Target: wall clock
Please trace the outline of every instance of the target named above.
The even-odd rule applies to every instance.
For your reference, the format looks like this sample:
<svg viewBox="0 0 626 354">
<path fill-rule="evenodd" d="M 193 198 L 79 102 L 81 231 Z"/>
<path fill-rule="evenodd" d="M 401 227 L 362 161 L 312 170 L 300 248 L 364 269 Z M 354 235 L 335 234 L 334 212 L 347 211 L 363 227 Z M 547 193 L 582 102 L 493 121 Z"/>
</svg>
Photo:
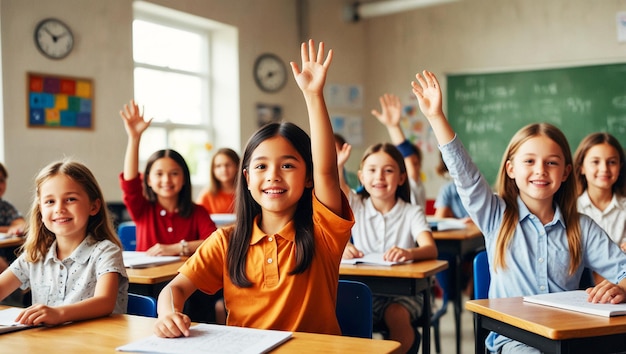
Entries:
<svg viewBox="0 0 626 354">
<path fill-rule="evenodd" d="M 282 60 L 277 55 L 266 53 L 259 56 L 256 60 L 254 66 L 254 72 L 253 72 L 256 84 L 262 90 L 266 92 L 276 92 L 283 88 L 287 80 L 287 74 L 286 67 Z"/>
<path fill-rule="evenodd" d="M 48 18 L 39 22 L 36 27 L 34 34 L 35 43 L 40 52 L 47 57 L 53 59 L 61 59 L 67 56 L 72 50 L 74 42 L 73 34 L 70 28 L 63 22 L 57 19 L 52 18 Z"/>
</svg>

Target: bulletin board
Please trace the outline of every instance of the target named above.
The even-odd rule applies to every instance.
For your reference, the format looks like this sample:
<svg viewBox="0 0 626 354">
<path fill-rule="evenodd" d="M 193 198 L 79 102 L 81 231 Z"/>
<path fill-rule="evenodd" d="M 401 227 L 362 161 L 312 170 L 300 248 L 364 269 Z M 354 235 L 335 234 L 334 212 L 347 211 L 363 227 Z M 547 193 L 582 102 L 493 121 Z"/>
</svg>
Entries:
<svg viewBox="0 0 626 354">
<path fill-rule="evenodd" d="M 94 125 L 94 91 L 93 80 L 89 79 L 36 73 L 27 73 L 27 89 L 28 114 L 27 121 L 29 127 L 93 129 Z"/>
</svg>

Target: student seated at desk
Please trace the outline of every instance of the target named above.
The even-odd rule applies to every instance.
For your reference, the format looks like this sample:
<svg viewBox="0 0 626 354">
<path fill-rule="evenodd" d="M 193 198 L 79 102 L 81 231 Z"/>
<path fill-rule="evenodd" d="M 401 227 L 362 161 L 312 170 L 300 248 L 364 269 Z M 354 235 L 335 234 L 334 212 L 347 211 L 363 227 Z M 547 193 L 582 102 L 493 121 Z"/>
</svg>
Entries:
<svg viewBox="0 0 626 354">
<path fill-rule="evenodd" d="M 349 237 L 353 223 L 351 211 L 339 187 L 337 164 L 332 130 L 322 91 L 332 56 L 331 50 L 324 60 L 324 46 L 321 42 L 317 51 L 312 40 L 301 46 L 302 68 L 292 62 L 292 71 L 305 99 L 308 110 L 311 137 L 293 123 L 271 123 L 261 128 L 249 139 L 242 158 L 242 168 L 239 174 L 237 195 L 238 217 L 234 226 L 221 228 L 205 241 L 180 269 L 180 273 L 160 292 L 158 303 L 158 318 L 154 331 L 159 337 L 189 336 L 190 318 L 181 311 L 185 299 L 197 289 L 212 294 L 223 288 L 225 304 L 228 310 L 227 325 L 291 331 L 313 332 L 340 335 L 340 329 L 335 312 L 341 254 Z"/>
<path fill-rule="evenodd" d="M 388 261 L 403 261 L 427 259 L 435 259 L 437 255 L 437 248 L 423 210 L 420 206 L 411 204 L 406 169 L 403 157 L 396 147 L 387 143 L 371 145 L 363 156 L 358 174 L 361 183 L 365 188 L 357 194 L 352 191 L 342 178 L 340 179 L 343 192 L 347 195 L 355 217 L 355 224 L 352 230 L 352 243 L 348 243 L 342 258 L 351 259 L 371 253 L 384 253 L 384 259 Z M 402 352 L 417 353 L 421 338 L 414 324 L 422 315 L 424 306 L 422 294 L 414 296 L 373 296 L 374 327 L 382 325 L 388 330 L 389 338 L 401 342 Z M 340 170 L 350 155 L 351 147 L 346 143 L 342 148 L 337 159 Z"/>
<path fill-rule="evenodd" d="M 67 322 L 105 316 L 112 313 L 121 314 L 126 312 L 128 281 L 122 258 L 121 245 L 113 229 L 100 187 L 89 169 L 80 163 L 69 161 L 59 161 L 46 166 L 36 177 L 35 196 L 31 211 L 27 235 L 22 254 L 0 276 L 0 300 L 4 298 L 19 287 L 31 289 L 33 305 L 23 310 L 15 321 L 27 325 L 55 325 Z"/>
<path fill-rule="evenodd" d="M 545 123 L 530 124 L 520 129 L 512 138 L 504 154 L 498 175 L 497 194 L 493 193 L 490 186 L 471 159 L 443 113 L 441 87 L 433 73 L 425 71 L 411 83 L 421 110 L 430 123 L 449 171 L 455 182 L 464 205 L 471 217 L 483 233 L 489 262 L 491 281 L 489 291 L 489 298 L 514 297 L 578 289 L 585 266 L 601 274 L 606 280 L 587 290 L 590 302 L 611 303 L 626 303 L 626 256 L 598 225 L 585 215 L 579 214 L 576 205 L 577 196 L 571 151 L 565 135 L 555 126 Z M 487 349 L 495 353 L 539 353 L 537 349 L 492 332 L 486 340 Z"/>
<path fill-rule="evenodd" d="M 4 165 L 0 162 L 0 233 L 5 233 L 9 235 L 15 235 L 20 236 L 24 234 L 25 220 L 19 211 L 9 202 L 2 198 L 6 190 L 7 185 L 8 173 Z M 15 255 L 12 252 L 13 248 L 2 248 L 0 251 L 0 273 L 6 269 L 9 263 L 15 259 Z"/>
</svg>

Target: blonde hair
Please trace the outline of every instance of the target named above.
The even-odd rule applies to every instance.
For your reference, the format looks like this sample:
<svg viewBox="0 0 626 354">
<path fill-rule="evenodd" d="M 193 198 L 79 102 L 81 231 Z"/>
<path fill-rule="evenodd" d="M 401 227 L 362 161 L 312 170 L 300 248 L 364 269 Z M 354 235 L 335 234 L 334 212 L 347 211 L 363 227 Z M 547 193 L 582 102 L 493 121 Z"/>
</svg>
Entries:
<svg viewBox="0 0 626 354">
<path fill-rule="evenodd" d="M 506 269 L 505 258 L 505 253 L 510 244 L 519 220 L 519 212 L 517 202 L 519 190 L 514 180 L 508 177 L 506 169 L 506 161 L 512 161 L 520 146 L 529 139 L 540 136 L 544 136 L 550 139 L 560 146 L 565 160 L 565 165 L 572 166 L 573 162 L 570 147 L 564 134 L 556 127 L 547 123 L 534 123 L 521 128 L 512 138 L 504 154 L 496 183 L 497 192 L 504 201 L 506 206 L 496 243 L 496 248 L 494 258 L 494 267 Z M 571 172 L 554 195 L 553 200 L 561 209 L 565 223 L 570 257 L 569 274 L 573 274 L 579 266 L 582 260 L 582 246 L 581 235 L 577 205 L 576 182 Z"/>
<path fill-rule="evenodd" d="M 29 221 L 26 240 L 22 248 L 26 255 L 26 260 L 30 262 L 37 262 L 45 256 L 56 237 L 54 233 L 47 229 L 43 223 L 40 205 L 40 190 L 43 183 L 58 175 L 64 175 L 70 178 L 81 186 L 89 197 L 90 202 L 100 201 L 101 205 L 97 214 L 89 217 L 86 233 L 98 241 L 109 240 L 121 248 L 121 244 L 114 230 L 110 216 L 100 187 L 91 171 L 81 163 L 69 160 L 64 160 L 51 163 L 42 169 L 35 178 L 35 192 L 29 216 Z"/>
</svg>

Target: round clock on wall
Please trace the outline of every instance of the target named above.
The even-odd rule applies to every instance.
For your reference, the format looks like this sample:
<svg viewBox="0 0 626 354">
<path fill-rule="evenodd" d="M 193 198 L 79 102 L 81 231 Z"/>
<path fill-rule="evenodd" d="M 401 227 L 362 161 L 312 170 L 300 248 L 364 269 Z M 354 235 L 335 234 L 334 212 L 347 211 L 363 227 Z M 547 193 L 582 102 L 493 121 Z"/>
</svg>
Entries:
<svg viewBox="0 0 626 354">
<path fill-rule="evenodd" d="M 40 52 L 50 59 L 61 59 L 67 56 L 72 50 L 74 42 L 73 34 L 70 28 L 63 22 L 57 19 L 52 18 L 48 18 L 39 22 L 36 27 L 34 34 L 35 43 Z"/>
<path fill-rule="evenodd" d="M 259 56 L 256 60 L 254 66 L 254 76 L 257 86 L 262 90 L 268 92 L 276 92 L 283 88 L 287 80 L 287 73 L 285 65 L 279 57 L 273 54 L 266 53 Z"/>
</svg>

